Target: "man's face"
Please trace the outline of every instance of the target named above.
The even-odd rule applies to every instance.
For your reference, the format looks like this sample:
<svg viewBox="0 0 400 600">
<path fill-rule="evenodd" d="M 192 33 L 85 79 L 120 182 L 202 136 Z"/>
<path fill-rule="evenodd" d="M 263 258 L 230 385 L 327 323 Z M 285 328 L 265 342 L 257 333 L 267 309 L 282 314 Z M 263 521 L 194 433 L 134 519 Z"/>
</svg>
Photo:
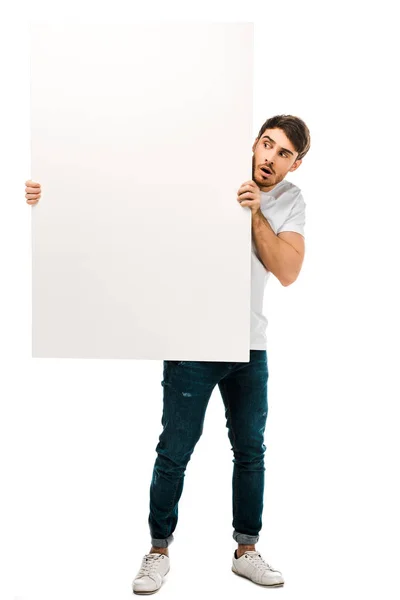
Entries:
<svg viewBox="0 0 400 600">
<path fill-rule="evenodd" d="M 298 154 L 284 132 L 284 131 L 278 128 L 265 130 L 260 139 L 256 138 L 252 148 L 253 153 L 252 162 L 252 178 L 261 190 L 268 192 L 282 180 L 283 180 L 288 172 L 296 170 L 300 165 L 302 161 L 297 159 Z M 272 173 L 268 176 L 260 167 L 269 168 Z"/>
</svg>

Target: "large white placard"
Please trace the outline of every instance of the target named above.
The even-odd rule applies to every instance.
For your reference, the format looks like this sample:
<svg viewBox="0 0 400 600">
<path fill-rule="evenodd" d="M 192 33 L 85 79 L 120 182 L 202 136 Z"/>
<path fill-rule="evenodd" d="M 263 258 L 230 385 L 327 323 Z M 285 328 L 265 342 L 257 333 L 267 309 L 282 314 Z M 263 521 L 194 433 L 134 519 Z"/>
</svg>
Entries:
<svg viewBox="0 0 400 600">
<path fill-rule="evenodd" d="M 250 334 L 251 210 L 240 206 L 236 199 L 238 187 L 251 176 L 253 81 L 253 23 L 181 23 L 31 25 L 31 71 L 32 179 L 42 184 L 42 198 L 32 211 L 33 291 L 33 357 L 112 358 L 229 361 L 249 361 Z"/>
</svg>

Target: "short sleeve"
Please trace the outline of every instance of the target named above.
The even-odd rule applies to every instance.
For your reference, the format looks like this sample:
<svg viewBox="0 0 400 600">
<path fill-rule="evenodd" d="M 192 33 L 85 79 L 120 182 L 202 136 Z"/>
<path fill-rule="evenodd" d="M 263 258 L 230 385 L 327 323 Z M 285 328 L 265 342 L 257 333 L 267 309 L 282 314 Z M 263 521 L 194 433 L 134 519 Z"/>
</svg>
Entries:
<svg viewBox="0 0 400 600">
<path fill-rule="evenodd" d="M 278 234 L 285 231 L 291 231 L 299 233 L 305 237 L 305 214 L 306 204 L 301 193 L 299 193 L 290 212 L 288 216 L 284 222 L 279 228 L 275 234 Z"/>
</svg>

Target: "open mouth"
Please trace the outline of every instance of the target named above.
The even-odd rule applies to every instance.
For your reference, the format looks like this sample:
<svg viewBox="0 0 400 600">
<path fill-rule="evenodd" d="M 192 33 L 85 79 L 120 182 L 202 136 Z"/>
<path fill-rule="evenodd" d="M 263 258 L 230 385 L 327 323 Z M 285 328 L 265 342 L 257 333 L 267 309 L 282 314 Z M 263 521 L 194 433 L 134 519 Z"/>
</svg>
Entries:
<svg viewBox="0 0 400 600">
<path fill-rule="evenodd" d="M 272 175 L 272 174 L 271 170 L 267 167 L 260 167 L 260 171 L 262 172 L 262 176 L 264 177 L 268 177 Z"/>
</svg>

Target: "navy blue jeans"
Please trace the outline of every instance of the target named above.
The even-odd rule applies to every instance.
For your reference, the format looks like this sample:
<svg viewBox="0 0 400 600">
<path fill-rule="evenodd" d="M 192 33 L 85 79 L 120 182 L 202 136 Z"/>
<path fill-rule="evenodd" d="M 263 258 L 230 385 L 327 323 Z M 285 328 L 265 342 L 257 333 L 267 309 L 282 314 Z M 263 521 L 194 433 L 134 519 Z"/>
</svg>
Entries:
<svg viewBox="0 0 400 600">
<path fill-rule="evenodd" d="M 173 535 L 178 519 L 178 505 L 183 489 L 185 470 L 195 446 L 201 436 L 208 402 L 214 388 L 217 384 L 225 407 L 226 425 L 234 457 L 232 484 L 233 538 L 240 544 L 256 544 L 262 524 L 264 485 L 264 455 L 265 451 L 264 436 L 268 409 L 267 396 L 268 367 L 266 350 L 250 350 L 250 362 L 164 361 L 163 372 L 163 411 L 161 423 L 163 427 L 156 449 L 157 453 L 150 486 L 150 511 L 148 520 L 152 545 L 156 547 L 167 547 L 174 539 Z"/>
</svg>

